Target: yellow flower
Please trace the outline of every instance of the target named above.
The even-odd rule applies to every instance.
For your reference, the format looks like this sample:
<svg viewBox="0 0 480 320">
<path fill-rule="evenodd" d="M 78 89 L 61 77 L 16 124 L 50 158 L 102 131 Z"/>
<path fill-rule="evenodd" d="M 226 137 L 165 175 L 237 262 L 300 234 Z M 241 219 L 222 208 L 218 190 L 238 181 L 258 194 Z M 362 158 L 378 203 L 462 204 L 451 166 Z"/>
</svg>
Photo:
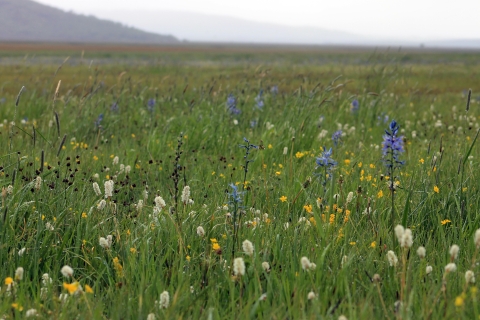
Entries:
<svg viewBox="0 0 480 320">
<path fill-rule="evenodd" d="M 363 162 L 359 162 L 357 166 L 360 168 L 361 168 L 363 164 L 361 163 Z"/>
<path fill-rule="evenodd" d="M 439 193 L 439 189 L 438 186 L 435 185 L 434 188 L 433 187 L 435 193 Z"/>
<path fill-rule="evenodd" d="M 87 213 L 86 212 L 82 212 L 81 218 L 82 217 L 83 218 L 87 218 Z"/>
<path fill-rule="evenodd" d="M 441 221 L 441 224 L 444 225 L 448 223 L 452 223 L 451 222 L 449 219 L 445 219 Z"/>
<path fill-rule="evenodd" d="M 464 297 L 462 295 L 455 297 L 454 305 L 457 307 L 462 307 L 464 304 Z"/>
<path fill-rule="evenodd" d="M 355 244 L 357 243 L 353 241 L 349 243 L 351 246 L 357 245 Z"/>
<path fill-rule="evenodd" d="M 369 166 L 372 170 L 373 168 L 374 170 L 375 166 L 374 164 L 370 164 Z"/>
<path fill-rule="evenodd" d="M 345 165 L 349 165 L 351 161 L 352 160 L 346 159 L 344 161 Z"/>
<path fill-rule="evenodd" d="M 186 259 L 189 263 L 191 259 L 191 258 L 188 254 L 186 257 Z"/>
<path fill-rule="evenodd" d="M 383 192 L 381 189 L 377 194 L 377 198 L 382 198 L 383 196 Z"/>
<path fill-rule="evenodd" d="M 94 157 L 93 155 L 93 160 L 97 161 L 99 158 L 95 155 Z"/>
<path fill-rule="evenodd" d="M 137 252 L 136 248 L 132 247 L 131 249 L 130 247 L 130 252 L 133 254 L 137 253 Z"/>
<path fill-rule="evenodd" d="M 9 277 L 5 278 L 5 285 L 7 285 L 7 286 L 13 283 L 13 279 L 12 277 Z"/>
<path fill-rule="evenodd" d="M 218 242 L 216 238 L 211 238 L 210 240 L 212 244 L 215 243 L 217 243 Z"/>
<path fill-rule="evenodd" d="M 305 209 L 307 213 L 312 213 L 313 209 L 312 210 L 312 205 L 305 205 L 303 208 Z"/>
<path fill-rule="evenodd" d="M 87 284 L 85 286 L 85 292 L 88 293 L 93 294 L 94 292 L 92 288 Z"/>
<path fill-rule="evenodd" d="M 281 174 L 281 171 L 276 171 L 275 173 L 277 176 Z"/>
<path fill-rule="evenodd" d="M 316 221 L 314 217 L 312 217 L 308 220 L 310 221 L 312 225 L 316 226 Z"/>
<path fill-rule="evenodd" d="M 13 303 L 11 304 L 12 308 L 19 310 L 20 311 L 24 310 L 23 309 L 23 307 L 17 303 Z"/>
<path fill-rule="evenodd" d="M 64 289 L 65 289 L 70 293 L 68 294 L 73 294 L 78 290 L 79 284 L 80 283 L 76 282 L 69 284 L 64 282 L 63 285 Z"/>
<path fill-rule="evenodd" d="M 287 197 L 286 196 L 282 196 L 279 198 L 281 202 L 286 202 L 287 201 Z"/>
<path fill-rule="evenodd" d="M 301 158 L 305 155 L 303 152 L 298 152 L 295 154 L 296 158 L 300 159 Z"/>
<path fill-rule="evenodd" d="M 131 136 L 133 138 L 137 137 L 135 135 L 135 134 L 132 133 Z"/>
<path fill-rule="evenodd" d="M 273 147 L 270 143 L 268 146 L 268 149 L 272 149 Z"/>
<path fill-rule="evenodd" d="M 114 268 L 118 277 L 123 277 L 123 267 L 121 263 L 119 262 L 119 258 L 117 257 L 116 256 L 113 260 Z"/>
<path fill-rule="evenodd" d="M 330 224 L 334 224 L 335 220 L 335 214 L 330 214 L 329 222 Z"/>
<path fill-rule="evenodd" d="M 371 248 L 375 248 L 376 246 L 376 241 L 373 241 L 370 245 Z"/>
<path fill-rule="evenodd" d="M 212 249 L 216 251 L 217 251 L 221 248 L 219 244 L 216 242 L 212 244 Z"/>
<path fill-rule="evenodd" d="M 424 159 L 422 158 L 418 161 L 422 164 L 424 164 Z"/>
</svg>

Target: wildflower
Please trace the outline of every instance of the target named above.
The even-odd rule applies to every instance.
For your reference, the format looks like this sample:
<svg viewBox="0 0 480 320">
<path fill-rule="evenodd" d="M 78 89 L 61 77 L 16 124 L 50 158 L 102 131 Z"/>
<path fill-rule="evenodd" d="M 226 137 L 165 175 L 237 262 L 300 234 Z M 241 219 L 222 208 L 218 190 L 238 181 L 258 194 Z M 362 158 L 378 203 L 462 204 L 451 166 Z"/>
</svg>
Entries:
<svg viewBox="0 0 480 320">
<path fill-rule="evenodd" d="M 245 273 L 245 266 L 243 258 L 239 257 L 240 258 L 235 258 L 234 261 L 233 269 L 235 277 L 236 276 L 243 276 Z"/>
<path fill-rule="evenodd" d="M 425 270 L 427 275 L 431 273 L 433 271 L 433 267 L 429 265 L 426 266 L 426 270 Z"/>
<path fill-rule="evenodd" d="M 410 248 L 411 247 L 413 243 L 413 239 L 411 230 L 409 229 L 405 229 L 405 231 L 400 242 L 401 247 L 408 248 Z"/>
<path fill-rule="evenodd" d="M 392 120 L 389 126 L 389 129 L 385 130 L 385 135 L 383 136 L 382 151 L 383 160 L 388 170 L 388 174 L 392 175 L 393 170 L 402 166 L 405 162 L 400 160 L 399 157 L 404 151 L 403 136 L 397 136 L 398 131 L 399 127 L 396 121 Z M 390 183 L 393 185 L 393 182 Z"/>
<path fill-rule="evenodd" d="M 147 102 L 147 107 L 150 112 L 152 112 L 154 109 L 156 102 L 156 100 L 152 98 L 150 98 Z"/>
<path fill-rule="evenodd" d="M 403 226 L 401 225 L 397 225 L 394 229 L 394 231 L 398 241 L 401 242 L 402 240 L 403 235 L 405 232 L 405 230 Z"/>
<path fill-rule="evenodd" d="M 381 189 L 377 194 L 377 198 L 382 198 L 383 196 L 383 192 Z"/>
<path fill-rule="evenodd" d="M 22 267 L 18 267 L 15 272 L 15 279 L 20 281 L 21 280 L 23 279 L 24 272 L 24 268 Z"/>
<path fill-rule="evenodd" d="M 203 237 L 205 235 L 205 231 L 203 227 L 202 226 L 198 226 L 200 227 L 197 227 L 197 231 L 196 231 L 198 236 Z"/>
<path fill-rule="evenodd" d="M 351 107 L 350 109 L 352 113 L 356 113 L 359 109 L 359 103 L 357 99 L 354 99 L 351 103 Z"/>
<path fill-rule="evenodd" d="M 155 204 L 155 206 L 159 208 L 160 209 L 159 211 L 165 207 L 166 207 L 166 203 L 162 197 L 160 196 L 156 196 L 154 200 Z M 183 195 L 182 196 L 183 198 Z"/>
<path fill-rule="evenodd" d="M 190 197 L 190 188 L 187 184 L 187 186 L 185 186 L 182 192 L 182 196 L 181 197 L 182 201 L 185 205 L 189 203 Z"/>
<path fill-rule="evenodd" d="M 445 219 L 441 221 L 441 224 L 444 225 L 448 223 L 452 223 L 451 222 L 449 219 Z"/>
<path fill-rule="evenodd" d="M 216 242 L 212 244 L 212 249 L 215 251 L 217 251 L 221 249 L 220 245 Z"/>
<path fill-rule="evenodd" d="M 102 195 L 101 191 L 97 182 L 93 182 L 93 188 L 96 195 L 96 196 L 100 196 Z"/>
<path fill-rule="evenodd" d="M 445 266 L 445 272 L 447 273 L 454 272 L 458 269 L 457 268 L 455 263 L 450 263 Z"/>
<path fill-rule="evenodd" d="M 338 320 L 348 320 L 348 318 L 346 316 L 342 315 L 341 314 L 338 318 Z"/>
<path fill-rule="evenodd" d="M 81 287 L 78 282 L 76 282 L 69 284 L 64 282 L 63 285 L 64 289 L 66 289 L 69 293 L 71 295 L 75 293 L 80 292 L 81 288 Z"/>
<path fill-rule="evenodd" d="M 100 237 L 99 242 L 100 246 L 105 249 L 109 249 L 110 247 L 110 245 L 107 239 L 103 237 Z"/>
<path fill-rule="evenodd" d="M 93 294 L 94 292 L 92 288 L 87 284 L 85 286 L 85 292 L 88 293 Z"/>
<path fill-rule="evenodd" d="M 35 180 L 35 188 L 36 190 L 40 190 L 42 183 L 42 178 L 39 176 L 37 176 Z"/>
<path fill-rule="evenodd" d="M 337 165 L 337 162 L 332 159 L 331 158 L 332 153 L 332 149 L 326 150 L 325 146 L 323 149 L 325 151 L 323 151 L 321 156 L 316 158 L 316 169 L 319 167 L 324 167 L 328 169 L 332 167 Z"/>
<path fill-rule="evenodd" d="M 154 313 L 151 313 L 147 315 L 147 320 L 156 320 L 156 318 Z"/>
<path fill-rule="evenodd" d="M 283 155 L 287 155 L 288 153 L 288 147 L 284 147 L 283 151 Z"/>
<path fill-rule="evenodd" d="M 72 277 L 74 272 L 74 271 L 70 266 L 66 265 L 61 268 L 61 272 L 63 276 L 69 278 L 67 277 Z"/>
<path fill-rule="evenodd" d="M 332 136 L 332 141 L 336 147 L 339 142 L 341 138 L 343 133 L 342 130 L 338 130 L 334 132 Z"/>
<path fill-rule="evenodd" d="M 109 198 L 113 196 L 114 183 L 113 180 L 108 180 L 104 182 L 105 192 L 105 198 Z"/>
<path fill-rule="evenodd" d="M 120 262 L 118 257 L 114 257 L 116 258 L 113 258 L 113 263 L 115 271 L 116 271 L 117 277 L 123 277 L 123 267 L 121 263 Z"/>
<path fill-rule="evenodd" d="M 457 307 L 462 307 L 464 304 L 464 294 L 460 295 L 455 298 L 454 305 Z"/>
<path fill-rule="evenodd" d="M 454 245 L 451 246 L 449 252 L 452 260 L 456 259 L 458 256 L 459 250 L 459 246 L 454 244 Z"/>
<path fill-rule="evenodd" d="M 465 275 L 465 279 L 467 284 L 470 283 L 475 283 L 475 276 L 473 271 L 469 270 L 467 271 L 466 271 Z"/>
<path fill-rule="evenodd" d="M 97 209 L 99 210 L 103 210 L 104 209 L 106 205 L 106 201 L 102 199 L 97 205 Z"/>
<path fill-rule="evenodd" d="M 376 241 L 373 241 L 370 245 L 371 248 L 376 248 L 377 244 Z"/>
<path fill-rule="evenodd" d="M 439 189 L 438 186 L 435 185 L 434 187 L 434 191 L 435 193 L 439 193 Z"/>
<path fill-rule="evenodd" d="M 426 251 L 425 247 L 421 246 L 417 249 L 417 254 L 421 260 L 422 259 L 425 258 L 426 254 Z"/>
<path fill-rule="evenodd" d="M 346 201 L 347 204 L 351 202 L 353 199 L 354 194 L 353 192 L 349 192 L 347 196 Z"/>
<path fill-rule="evenodd" d="M 119 108 L 119 106 L 117 102 L 116 102 L 112 103 L 112 104 L 110 108 L 110 110 L 114 112 L 118 112 Z"/>
<path fill-rule="evenodd" d="M 131 166 L 130 165 L 126 165 L 128 166 L 125 166 L 125 174 L 129 175 L 127 174 L 129 174 L 131 170 Z"/>
<path fill-rule="evenodd" d="M 19 250 L 18 255 L 18 256 L 22 257 L 26 250 L 26 248 L 23 248 Z"/>
<path fill-rule="evenodd" d="M 308 300 L 312 300 L 315 299 L 316 295 L 313 291 L 310 291 L 307 296 Z"/>
<path fill-rule="evenodd" d="M 170 299 L 168 291 L 163 291 L 160 295 L 160 299 L 159 304 L 158 302 L 160 308 L 164 309 L 168 308 L 170 303 Z"/>
<path fill-rule="evenodd" d="M 474 242 L 477 248 L 479 248 L 480 246 L 480 229 L 477 229 L 475 233 L 474 240 Z"/>
<path fill-rule="evenodd" d="M 248 255 L 251 256 L 253 255 L 254 249 L 252 242 L 248 241 L 250 240 L 245 240 L 244 242 L 243 240 L 242 247 L 243 251 Z"/>
<path fill-rule="evenodd" d="M 282 196 L 279 198 L 281 202 L 286 202 L 287 201 L 287 197 L 286 196 Z"/>
<path fill-rule="evenodd" d="M 232 95 L 234 94 L 229 94 L 228 98 L 227 96 L 227 101 L 226 106 L 227 104 L 227 110 L 233 115 L 237 115 L 241 113 L 241 110 L 237 109 L 237 99 Z"/>
<path fill-rule="evenodd" d="M 231 199 L 229 202 L 230 202 L 230 204 L 238 203 L 242 202 L 241 196 L 242 192 L 239 192 L 237 186 L 233 184 L 230 184 L 230 186 L 232 189 L 232 191 L 229 195 Z"/>
<path fill-rule="evenodd" d="M 256 104 L 257 108 L 262 109 L 264 106 L 264 102 L 262 97 L 263 93 L 263 89 L 260 89 L 259 93 L 255 99 Z"/>
<path fill-rule="evenodd" d="M 46 287 L 47 286 L 51 284 L 52 283 L 52 279 L 50 278 L 48 273 L 44 273 L 42 276 L 42 286 Z"/>
<path fill-rule="evenodd" d="M 25 316 L 25 317 L 29 318 L 27 317 L 35 317 L 39 314 L 38 313 L 36 309 L 30 309 L 26 311 Z"/>
<path fill-rule="evenodd" d="M 270 266 L 268 262 L 264 261 L 261 265 L 262 265 L 262 269 L 267 272 L 270 270 Z"/>
<path fill-rule="evenodd" d="M 306 210 L 307 213 L 312 213 L 313 210 L 312 205 L 306 205 L 302 207 Z"/>
<path fill-rule="evenodd" d="M 397 265 L 398 261 L 398 259 L 393 251 L 391 251 L 391 250 L 387 252 L 387 258 L 390 265 L 391 266 L 395 267 Z"/>
<path fill-rule="evenodd" d="M 119 162 L 119 157 L 117 156 L 116 155 L 113 159 L 112 163 L 113 165 L 117 165 Z"/>
<path fill-rule="evenodd" d="M 315 269 L 316 265 L 310 262 L 310 260 L 306 257 L 302 257 L 300 263 L 301 261 L 302 269 L 307 271 L 311 269 Z"/>
</svg>

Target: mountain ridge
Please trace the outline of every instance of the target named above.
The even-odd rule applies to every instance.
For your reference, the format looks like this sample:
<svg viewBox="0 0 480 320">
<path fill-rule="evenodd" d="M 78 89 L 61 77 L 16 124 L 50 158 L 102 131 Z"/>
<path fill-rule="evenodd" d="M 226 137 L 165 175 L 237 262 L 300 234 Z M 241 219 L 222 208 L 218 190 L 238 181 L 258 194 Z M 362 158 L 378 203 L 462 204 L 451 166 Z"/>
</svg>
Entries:
<svg viewBox="0 0 480 320">
<path fill-rule="evenodd" d="M 97 43 L 146 44 L 172 44 L 179 43 L 178 39 L 173 36 L 143 31 L 139 29 L 126 26 L 120 23 L 101 19 L 91 16 L 87 16 L 65 11 L 29 0 L 0 0 L 0 41 L 35 42 L 61 42 L 80 43 L 84 42 Z"/>
</svg>

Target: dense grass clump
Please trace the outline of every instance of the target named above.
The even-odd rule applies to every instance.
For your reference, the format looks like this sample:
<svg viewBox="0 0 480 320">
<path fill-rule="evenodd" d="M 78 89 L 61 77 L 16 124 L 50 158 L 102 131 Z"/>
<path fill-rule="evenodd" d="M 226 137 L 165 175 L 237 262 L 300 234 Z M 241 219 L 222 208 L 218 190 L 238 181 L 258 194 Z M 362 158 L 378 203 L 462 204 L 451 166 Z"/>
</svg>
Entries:
<svg viewBox="0 0 480 320">
<path fill-rule="evenodd" d="M 442 65 L 418 53 L 383 55 L 343 54 L 341 64 L 330 54 L 323 57 L 305 53 L 206 53 L 123 58 L 126 64 L 72 58 L 60 66 L 26 59 L 1 67 L 0 111 L 2 207 L 0 217 L 0 262 L 1 266 L 0 313 L 6 319 L 30 316 L 61 319 L 250 318 L 402 319 L 479 318 L 477 283 L 480 240 L 478 149 L 478 85 L 479 65 L 460 61 L 458 54 L 437 53 Z"/>
</svg>

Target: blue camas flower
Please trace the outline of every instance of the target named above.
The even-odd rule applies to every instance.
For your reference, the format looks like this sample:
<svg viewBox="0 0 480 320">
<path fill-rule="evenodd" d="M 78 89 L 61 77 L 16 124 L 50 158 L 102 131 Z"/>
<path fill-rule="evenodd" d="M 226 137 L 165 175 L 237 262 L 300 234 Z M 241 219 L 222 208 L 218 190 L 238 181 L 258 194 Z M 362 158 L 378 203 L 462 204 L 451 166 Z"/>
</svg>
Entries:
<svg viewBox="0 0 480 320">
<path fill-rule="evenodd" d="M 398 136 L 399 127 L 396 121 L 392 120 L 387 130 L 385 130 L 385 134 L 383 137 L 382 150 L 382 154 L 383 160 L 390 174 L 392 173 L 394 169 L 401 167 L 406 162 L 399 159 L 400 155 L 404 152 L 404 147 L 403 136 Z"/>
<path fill-rule="evenodd" d="M 227 103 L 226 101 L 227 108 L 230 113 L 234 115 L 237 115 L 241 113 L 241 110 L 237 109 L 236 104 L 237 106 L 237 101 L 233 94 L 229 94 L 229 95 L 227 98 Z"/>
<path fill-rule="evenodd" d="M 336 130 L 332 136 L 332 140 L 335 146 L 338 146 L 336 145 L 340 142 L 342 135 L 342 130 L 337 130 L 337 132 Z"/>
<path fill-rule="evenodd" d="M 323 151 L 321 156 L 316 158 L 316 169 L 319 167 L 328 167 L 326 168 L 332 167 L 337 165 L 337 162 L 335 161 L 331 158 L 332 153 L 332 149 L 331 147 L 328 151 L 324 146 L 323 148 L 324 151 Z"/>
</svg>

